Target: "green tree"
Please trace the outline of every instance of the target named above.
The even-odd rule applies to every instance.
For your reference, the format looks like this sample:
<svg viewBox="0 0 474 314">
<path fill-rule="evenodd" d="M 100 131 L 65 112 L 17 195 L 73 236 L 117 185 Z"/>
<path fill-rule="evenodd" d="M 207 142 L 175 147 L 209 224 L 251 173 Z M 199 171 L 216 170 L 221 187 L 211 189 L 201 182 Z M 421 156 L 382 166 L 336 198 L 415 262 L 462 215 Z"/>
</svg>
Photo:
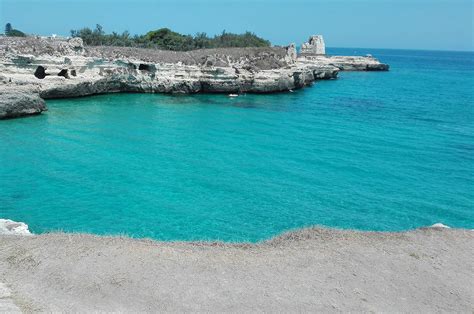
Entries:
<svg viewBox="0 0 474 314">
<path fill-rule="evenodd" d="M 26 34 L 21 31 L 14 29 L 12 29 L 8 34 L 9 37 L 26 37 Z"/>
<path fill-rule="evenodd" d="M 71 37 L 81 37 L 86 45 L 97 46 L 97 45 L 118 46 L 154 48 L 166 50 L 185 51 L 196 49 L 228 47 L 267 47 L 271 45 L 270 41 L 265 40 L 250 32 L 239 34 L 228 33 L 224 30 L 222 33 L 211 38 L 205 33 L 198 33 L 194 36 L 190 35 L 184 35 L 166 28 L 150 31 L 144 35 L 138 35 L 130 36 L 130 32 L 126 31 L 121 34 L 114 32 L 110 34 L 106 34 L 101 25 L 97 24 L 94 30 L 86 27 L 79 30 L 71 30 Z"/>
<path fill-rule="evenodd" d="M 196 49 L 209 48 L 211 44 L 210 41 L 210 40 L 206 33 L 202 32 L 203 33 L 197 33 L 194 38 L 194 44 Z"/>
<path fill-rule="evenodd" d="M 5 35 L 9 36 L 9 34 L 12 30 L 12 26 L 11 23 L 7 23 L 5 26 Z"/>
<path fill-rule="evenodd" d="M 5 25 L 5 35 L 11 37 L 25 37 L 26 35 L 26 34 L 19 30 L 13 28 L 10 22 Z"/>
</svg>

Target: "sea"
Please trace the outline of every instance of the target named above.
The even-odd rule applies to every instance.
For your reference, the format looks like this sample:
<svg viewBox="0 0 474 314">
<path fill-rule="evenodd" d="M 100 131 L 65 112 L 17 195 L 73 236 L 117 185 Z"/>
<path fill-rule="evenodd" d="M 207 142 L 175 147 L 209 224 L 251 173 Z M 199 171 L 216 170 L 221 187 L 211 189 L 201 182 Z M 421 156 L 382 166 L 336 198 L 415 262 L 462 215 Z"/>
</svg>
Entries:
<svg viewBox="0 0 474 314">
<path fill-rule="evenodd" d="M 201 241 L 252 242 L 262 241 L 290 230 L 311 226 L 372 231 L 404 231 L 440 223 L 457 228 L 474 229 L 474 52 L 363 49 L 329 49 L 335 55 L 373 55 L 391 67 L 389 72 L 342 72 L 337 80 L 319 81 L 311 87 L 288 93 L 261 95 L 247 94 L 234 98 L 216 94 L 182 95 L 136 94 L 112 94 L 72 99 L 47 100 L 49 111 L 39 116 L 0 121 L 0 218 L 25 222 L 33 233 L 68 232 L 126 236 L 171 241 Z"/>
</svg>

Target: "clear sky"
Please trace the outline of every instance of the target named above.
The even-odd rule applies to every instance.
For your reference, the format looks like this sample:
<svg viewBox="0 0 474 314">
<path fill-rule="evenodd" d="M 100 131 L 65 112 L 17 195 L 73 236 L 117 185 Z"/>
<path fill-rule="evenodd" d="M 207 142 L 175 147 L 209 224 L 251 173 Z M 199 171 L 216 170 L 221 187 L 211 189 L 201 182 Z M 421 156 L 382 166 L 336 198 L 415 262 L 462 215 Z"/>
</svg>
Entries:
<svg viewBox="0 0 474 314">
<path fill-rule="evenodd" d="M 300 44 L 311 34 L 324 34 L 327 46 L 333 47 L 401 48 L 408 49 L 457 50 L 474 50 L 473 33 L 474 25 L 473 18 L 474 12 L 472 0 L 217 0 L 20 0 L 0 0 L 0 25 L 10 22 L 16 28 L 28 33 L 47 35 L 54 33 L 68 35 L 70 30 L 86 26 L 93 27 L 99 22 L 107 32 L 128 30 L 132 34 L 144 33 L 149 30 L 165 27 L 187 34 L 193 34 L 202 31 L 212 35 L 223 31 L 234 32 L 252 31 L 276 44 L 281 45 L 293 42 Z"/>
</svg>

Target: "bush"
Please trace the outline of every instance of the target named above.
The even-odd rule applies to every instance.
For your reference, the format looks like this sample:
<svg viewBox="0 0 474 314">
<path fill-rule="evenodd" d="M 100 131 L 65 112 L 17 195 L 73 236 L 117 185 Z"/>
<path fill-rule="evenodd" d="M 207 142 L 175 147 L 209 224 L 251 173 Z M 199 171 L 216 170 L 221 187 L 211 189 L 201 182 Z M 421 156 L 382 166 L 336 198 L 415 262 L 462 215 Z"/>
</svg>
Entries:
<svg viewBox="0 0 474 314">
<path fill-rule="evenodd" d="M 5 26 L 5 34 L 6 36 L 15 37 L 26 37 L 26 34 L 19 30 L 15 29 L 13 29 L 11 23 L 7 23 Z"/>
<path fill-rule="evenodd" d="M 208 48 L 241 47 L 267 47 L 272 46 L 270 42 L 259 37 L 253 33 L 249 32 L 242 34 L 236 34 L 224 32 L 211 38 L 205 33 L 198 33 L 194 36 L 190 35 L 184 35 L 173 31 L 167 28 L 163 28 L 151 31 L 143 35 L 136 35 L 132 37 L 127 31 L 120 34 L 114 32 L 111 34 L 105 34 L 102 27 L 97 24 L 95 29 L 85 28 L 78 30 L 71 30 L 71 37 L 81 37 L 86 45 L 97 46 L 101 45 L 110 46 L 142 47 L 147 48 L 154 48 L 166 50 L 185 51 L 197 49 Z"/>
<path fill-rule="evenodd" d="M 14 29 L 12 29 L 7 35 L 7 36 L 12 37 L 26 37 L 26 34 L 18 30 Z"/>
</svg>

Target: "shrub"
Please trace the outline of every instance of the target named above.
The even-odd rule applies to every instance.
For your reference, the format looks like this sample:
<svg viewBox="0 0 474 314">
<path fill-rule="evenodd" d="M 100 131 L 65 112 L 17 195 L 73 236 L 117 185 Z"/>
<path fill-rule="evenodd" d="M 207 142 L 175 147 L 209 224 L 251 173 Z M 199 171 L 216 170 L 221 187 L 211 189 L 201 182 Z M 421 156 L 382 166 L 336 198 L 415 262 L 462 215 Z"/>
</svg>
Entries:
<svg viewBox="0 0 474 314">
<path fill-rule="evenodd" d="M 100 45 L 111 46 L 118 46 L 156 48 L 165 50 L 186 51 L 195 49 L 210 48 L 239 47 L 268 47 L 272 44 L 267 40 L 263 39 L 251 32 L 247 32 L 243 34 L 238 34 L 228 33 L 224 31 L 219 35 L 212 37 L 208 37 L 206 33 L 198 33 L 194 36 L 190 35 L 184 35 L 166 28 L 150 31 L 144 35 L 136 35 L 131 38 L 130 33 L 126 31 L 121 34 L 114 32 L 111 34 L 106 34 L 98 23 L 95 29 L 85 28 L 78 30 L 71 30 L 71 37 L 81 37 L 86 45 L 96 46 Z"/>
</svg>

